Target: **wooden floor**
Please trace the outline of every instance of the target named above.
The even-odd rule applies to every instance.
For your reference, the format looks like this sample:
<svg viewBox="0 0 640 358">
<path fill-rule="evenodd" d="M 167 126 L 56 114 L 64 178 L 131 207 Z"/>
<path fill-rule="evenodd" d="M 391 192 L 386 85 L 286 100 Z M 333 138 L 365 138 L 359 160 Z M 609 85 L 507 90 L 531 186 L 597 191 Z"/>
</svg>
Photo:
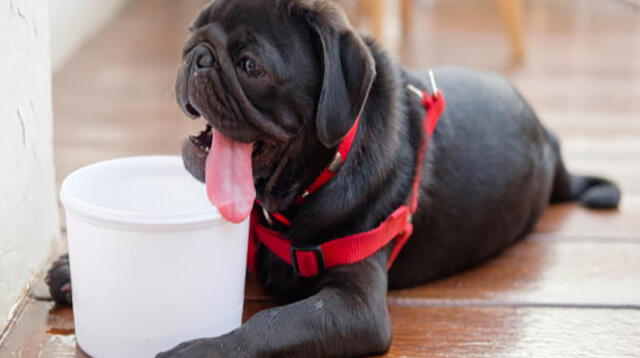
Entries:
<svg viewBox="0 0 640 358">
<path fill-rule="evenodd" d="M 551 208 L 536 228 L 534 234 L 493 261 L 468 272 L 418 288 L 390 293 L 389 303 L 394 329 L 394 342 L 388 357 L 640 357 L 640 11 L 622 1 L 540 0 L 526 2 L 528 51 L 525 64 L 512 63 L 496 9 L 492 1 L 464 0 L 421 1 L 410 33 L 398 38 L 396 57 L 407 65 L 418 67 L 452 64 L 497 70 L 509 76 L 521 89 L 549 127 L 562 138 L 569 168 L 577 172 L 605 175 L 619 182 L 625 194 L 620 211 L 591 212 L 571 204 Z M 54 83 L 56 168 L 59 181 L 74 168 L 99 160 L 137 154 L 178 153 L 181 139 L 202 126 L 185 119 L 174 102 L 172 86 L 187 22 L 202 4 L 201 0 L 142 0 L 135 2 L 117 22 L 88 45 L 57 74 Z M 0 357 L 84 357 L 76 348 L 71 310 L 42 299 L 44 287 L 36 287 L 22 314 L 0 349 Z M 245 317 L 276 303 L 249 278 Z"/>
</svg>

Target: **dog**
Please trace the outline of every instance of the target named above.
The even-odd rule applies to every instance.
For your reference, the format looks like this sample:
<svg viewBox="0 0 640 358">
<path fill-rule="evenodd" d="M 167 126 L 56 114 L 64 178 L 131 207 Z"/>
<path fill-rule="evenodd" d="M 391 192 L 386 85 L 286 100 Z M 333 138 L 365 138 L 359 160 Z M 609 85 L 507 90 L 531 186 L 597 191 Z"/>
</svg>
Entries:
<svg viewBox="0 0 640 358">
<path fill-rule="evenodd" d="M 255 199 L 266 214 L 256 219 L 297 245 L 315 247 L 332 239 L 372 230 L 410 199 L 415 176 L 420 178 L 418 209 L 412 215 L 413 233 L 389 270 L 392 242 L 359 262 L 325 269 L 316 276 L 307 278 L 263 245 L 257 247 L 255 269 L 259 281 L 273 293 L 290 299 L 291 304 L 259 312 L 241 327 L 221 337 L 188 341 L 157 357 L 357 357 L 381 354 L 389 350 L 392 335 L 386 296 L 387 289 L 412 287 L 479 265 L 524 237 L 551 203 L 578 201 L 587 208 L 615 208 L 622 195 L 614 183 L 601 178 L 570 175 L 562 162 L 558 140 L 542 124 L 520 93 L 500 75 L 457 68 L 435 68 L 432 81 L 427 72 L 412 71 L 395 64 L 375 42 L 356 33 L 339 7 L 326 0 L 217 0 L 208 5 L 193 22 L 176 83 L 177 102 L 189 117 L 206 119 L 207 130 L 183 143 L 183 156 L 186 168 L 199 180 L 233 170 L 229 167 L 206 169 L 212 137 L 248 158 L 252 179 L 229 173 L 231 180 L 250 182 L 236 185 L 240 201 L 221 210 L 228 218 L 242 220 L 248 215 L 244 201 Z M 409 88 L 437 92 L 446 97 L 446 107 L 432 136 L 423 131 L 424 103 Z M 358 123 L 350 152 L 329 182 L 313 194 L 303 195 L 314 179 L 335 161 L 337 148 Z M 59 302 L 71 302 L 68 257 L 63 257 L 52 267 L 47 278 L 53 297 Z M 268 213 L 280 213 L 291 221 L 288 226 L 272 220 Z M 422 142 L 428 148 L 421 154 Z"/>
</svg>

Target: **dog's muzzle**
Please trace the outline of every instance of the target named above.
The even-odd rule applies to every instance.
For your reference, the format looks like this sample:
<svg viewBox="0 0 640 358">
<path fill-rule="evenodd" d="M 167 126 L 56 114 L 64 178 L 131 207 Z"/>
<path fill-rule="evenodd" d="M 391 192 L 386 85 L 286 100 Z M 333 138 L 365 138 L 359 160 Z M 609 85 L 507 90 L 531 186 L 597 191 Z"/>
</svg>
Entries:
<svg viewBox="0 0 640 358">
<path fill-rule="evenodd" d="M 208 46 L 204 44 L 200 44 L 189 51 L 185 56 L 185 63 L 182 78 L 178 81 L 183 81 L 182 90 L 178 90 L 178 100 L 179 104 L 185 113 L 194 119 L 201 116 L 200 112 L 192 103 L 189 92 L 190 90 L 190 84 L 199 73 L 208 71 L 216 64 L 216 57 L 214 51 Z"/>
</svg>

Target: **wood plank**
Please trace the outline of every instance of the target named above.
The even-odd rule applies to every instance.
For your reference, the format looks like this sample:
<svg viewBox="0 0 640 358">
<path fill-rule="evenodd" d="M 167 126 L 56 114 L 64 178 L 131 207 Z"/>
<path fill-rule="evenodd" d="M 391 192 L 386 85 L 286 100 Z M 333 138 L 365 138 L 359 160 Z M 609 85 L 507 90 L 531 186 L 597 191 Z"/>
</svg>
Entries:
<svg viewBox="0 0 640 358">
<path fill-rule="evenodd" d="M 640 327 L 637 323 L 640 318 L 640 310 L 562 309 L 548 308 L 460 307 L 391 307 L 391 315 L 393 323 L 394 339 L 391 351 L 386 357 L 441 357 L 445 358 L 462 357 L 490 358 L 495 357 L 561 357 L 565 358 L 602 357 L 637 357 L 640 352 Z"/>
<path fill-rule="evenodd" d="M 66 306 L 56 306 L 52 302 L 30 299 L 27 303 L 22 314 L 17 323 L 0 346 L 0 357 L 31 358 L 91 358 L 78 347 L 76 342 L 72 307 Z M 273 307 L 275 303 L 248 300 L 245 306 L 243 321 L 245 321 L 254 314 L 263 309 Z"/>
<path fill-rule="evenodd" d="M 74 333 L 72 310 L 67 307 L 56 307 L 50 302 L 38 301 L 30 299 L 27 303 L 22 315 L 13 329 L 0 346 L 0 357 L 33 358 L 89 358 L 76 345 Z"/>
<path fill-rule="evenodd" d="M 640 241 L 588 241 L 580 239 L 573 241 L 559 241 L 552 237 L 544 239 L 540 238 L 523 241 L 487 263 L 469 271 L 416 288 L 391 292 L 389 302 L 392 305 L 455 304 L 512 305 L 554 305 L 633 306 L 640 309 Z"/>
<path fill-rule="evenodd" d="M 558 237 L 584 237 L 607 238 L 620 238 L 637 239 L 640 235 L 640 196 L 627 196 L 622 199 L 620 210 L 596 211 L 587 209 L 575 204 L 563 204 L 550 207 L 535 227 L 535 233 L 551 233 Z"/>
<path fill-rule="evenodd" d="M 174 83 L 182 46 L 187 36 L 187 28 L 195 15 L 207 1 L 199 0 L 175 2 L 170 0 L 158 0 L 152 3 L 147 1 L 133 2 L 122 15 L 108 29 L 91 40 L 54 75 L 53 103 L 55 120 L 54 133 L 55 158 L 57 181 L 59 185 L 65 176 L 78 167 L 97 161 L 116 157 L 147 154 L 179 154 L 182 140 L 205 127 L 203 122 L 189 121 L 181 112 L 174 97 Z"/>
<path fill-rule="evenodd" d="M 533 355 L 541 357 L 633 357 L 640 351 L 640 326 L 636 324 L 640 318 L 640 310 L 624 310 L 573 308 L 489 307 L 435 306 L 411 307 L 407 306 L 390 306 L 394 338 L 388 357 L 528 357 Z M 76 346 L 74 336 L 65 331 L 72 323 L 71 309 L 52 309 L 52 303 L 31 301 L 19 323 L 0 348 L 0 357 L 35 358 L 88 358 Z M 247 316 L 269 306 L 263 303 L 249 302 L 246 308 Z"/>
</svg>

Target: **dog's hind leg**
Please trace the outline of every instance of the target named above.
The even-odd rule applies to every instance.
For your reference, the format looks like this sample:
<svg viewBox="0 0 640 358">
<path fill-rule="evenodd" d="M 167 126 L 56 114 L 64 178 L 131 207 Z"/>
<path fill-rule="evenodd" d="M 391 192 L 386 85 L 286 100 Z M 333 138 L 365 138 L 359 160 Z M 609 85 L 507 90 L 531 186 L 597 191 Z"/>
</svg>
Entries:
<svg viewBox="0 0 640 358">
<path fill-rule="evenodd" d="M 572 175 L 567 171 L 562 159 L 560 144 L 555 136 L 547 131 L 547 134 L 556 158 L 555 173 L 550 203 L 555 203 L 573 201 L 578 201 L 585 207 L 596 209 L 609 209 L 618 207 L 621 197 L 621 192 L 617 185 L 606 179 L 590 176 L 584 176 Z"/>
<path fill-rule="evenodd" d="M 382 354 L 388 350 L 391 342 L 391 325 L 386 301 L 387 281 L 387 270 L 386 265 L 388 253 L 382 250 L 375 256 L 357 264 L 335 268 L 325 273 L 321 279 L 321 287 L 318 294 L 292 304 L 259 312 L 238 329 L 222 337 L 196 340 L 184 343 L 170 351 L 160 354 L 157 358 L 234 357 L 301 357 L 310 358 L 339 357 L 344 358 L 369 356 Z"/>
</svg>

